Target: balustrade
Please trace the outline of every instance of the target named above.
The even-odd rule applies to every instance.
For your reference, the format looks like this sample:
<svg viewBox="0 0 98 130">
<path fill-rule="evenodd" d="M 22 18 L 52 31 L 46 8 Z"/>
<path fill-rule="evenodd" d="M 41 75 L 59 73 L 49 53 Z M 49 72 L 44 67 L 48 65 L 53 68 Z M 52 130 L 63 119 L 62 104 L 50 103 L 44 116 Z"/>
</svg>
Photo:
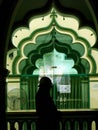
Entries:
<svg viewBox="0 0 98 130">
<path fill-rule="evenodd" d="M 61 111 L 61 118 L 59 124 L 60 122 L 60 130 L 98 130 L 98 111 L 96 110 L 85 109 L 81 110 L 74 109 L 70 110 L 67 110 Z M 18 111 L 8 112 L 6 113 L 7 117 L 7 130 L 36 130 L 36 126 L 38 118 L 35 111 L 31 111 L 31 110 L 29 111 Z"/>
</svg>

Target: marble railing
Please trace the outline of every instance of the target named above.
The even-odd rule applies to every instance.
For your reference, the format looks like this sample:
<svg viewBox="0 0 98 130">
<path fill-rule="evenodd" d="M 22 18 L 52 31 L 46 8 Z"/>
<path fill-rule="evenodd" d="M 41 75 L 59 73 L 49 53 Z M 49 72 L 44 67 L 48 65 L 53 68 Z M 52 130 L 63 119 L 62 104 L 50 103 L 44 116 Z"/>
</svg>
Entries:
<svg viewBox="0 0 98 130">
<path fill-rule="evenodd" d="M 61 113 L 60 126 L 60 130 L 98 130 L 98 110 L 82 109 L 84 110 L 77 109 L 74 109 L 70 110 L 62 110 Z M 7 130 L 36 130 L 36 125 L 38 118 L 35 111 L 29 110 L 31 111 L 18 111 L 6 112 L 7 126 Z"/>
</svg>

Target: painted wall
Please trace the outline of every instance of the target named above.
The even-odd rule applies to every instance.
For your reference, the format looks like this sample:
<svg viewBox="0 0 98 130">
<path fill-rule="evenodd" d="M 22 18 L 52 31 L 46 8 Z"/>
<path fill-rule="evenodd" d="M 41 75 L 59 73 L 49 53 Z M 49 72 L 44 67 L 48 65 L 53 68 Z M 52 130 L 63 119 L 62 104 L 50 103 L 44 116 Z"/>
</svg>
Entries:
<svg viewBox="0 0 98 130">
<path fill-rule="evenodd" d="M 90 108 L 98 108 L 98 76 L 96 77 L 91 77 L 90 80 Z"/>
</svg>

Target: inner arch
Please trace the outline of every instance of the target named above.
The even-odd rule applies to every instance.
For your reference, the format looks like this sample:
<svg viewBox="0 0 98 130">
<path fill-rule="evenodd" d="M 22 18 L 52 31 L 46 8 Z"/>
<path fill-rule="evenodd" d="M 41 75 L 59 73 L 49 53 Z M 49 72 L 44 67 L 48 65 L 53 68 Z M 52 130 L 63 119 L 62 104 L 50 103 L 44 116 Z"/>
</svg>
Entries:
<svg viewBox="0 0 98 130">
<path fill-rule="evenodd" d="M 85 73 L 85 69 L 81 61 L 80 54 L 75 50 L 77 49 L 70 48 L 72 47 L 67 44 L 63 44 L 58 41 L 55 38 L 54 42 L 52 41 L 49 42 L 38 46 L 37 47 L 36 49 L 31 51 L 27 56 L 28 58 L 25 62 L 23 61 L 21 62 L 20 67 L 20 72 L 22 69 L 22 74 L 36 74 L 41 73 L 38 71 L 45 71 L 47 68 L 48 67 L 52 69 L 56 67 L 57 69 L 58 67 L 58 74 L 60 74 L 59 69 L 62 68 L 64 72 L 62 73 L 67 74 L 78 74 Z M 24 66 L 22 67 L 24 68 L 21 68 L 23 63 L 24 64 L 26 65 Z M 57 71 L 55 71 L 54 74 L 57 74 Z M 48 72 L 44 72 L 47 73 L 48 75 Z M 62 66 L 61 64 L 62 62 Z M 66 67 L 66 71 L 65 69 Z M 88 65 L 89 67 L 89 64 Z M 51 72 L 52 74 L 52 71 Z"/>
</svg>

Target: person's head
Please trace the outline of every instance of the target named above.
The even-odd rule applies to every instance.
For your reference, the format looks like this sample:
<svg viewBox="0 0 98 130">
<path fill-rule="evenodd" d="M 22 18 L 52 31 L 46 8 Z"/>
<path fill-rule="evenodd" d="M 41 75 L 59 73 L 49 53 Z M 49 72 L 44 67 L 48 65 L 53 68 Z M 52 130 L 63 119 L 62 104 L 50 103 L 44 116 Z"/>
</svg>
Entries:
<svg viewBox="0 0 98 130">
<path fill-rule="evenodd" d="M 50 79 L 51 78 L 46 77 L 42 77 L 39 82 L 39 87 L 44 87 L 44 89 L 48 89 L 52 88 L 53 85 Z"/>
</svg>

